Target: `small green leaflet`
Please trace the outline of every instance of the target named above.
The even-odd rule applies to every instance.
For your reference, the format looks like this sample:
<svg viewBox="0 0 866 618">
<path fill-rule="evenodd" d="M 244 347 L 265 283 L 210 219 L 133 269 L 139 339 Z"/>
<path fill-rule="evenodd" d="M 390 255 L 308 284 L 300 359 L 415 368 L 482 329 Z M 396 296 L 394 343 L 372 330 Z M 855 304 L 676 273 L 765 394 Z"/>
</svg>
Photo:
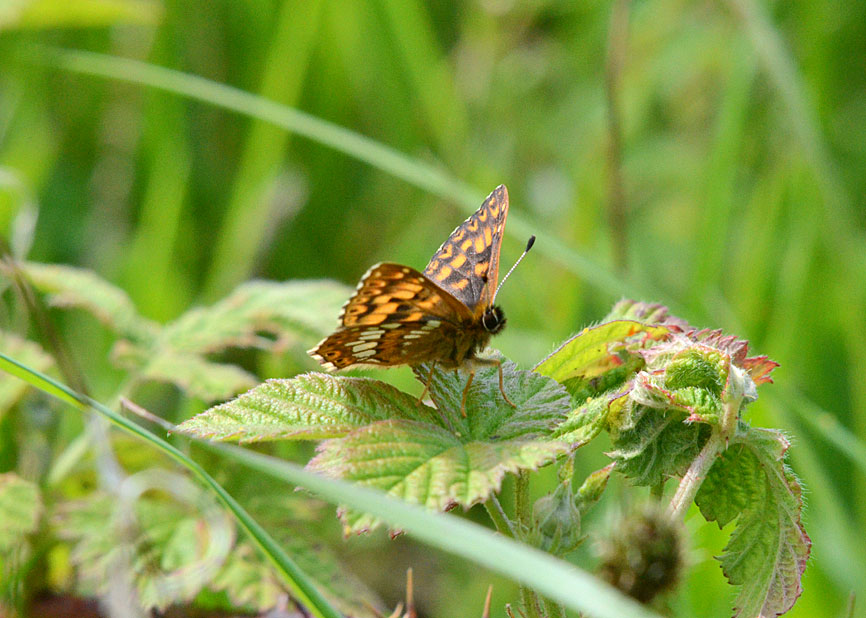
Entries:
<svg viewBox="0 0 866 618">
<path fill-rule="evenodd" d="M 628 320 L 616 320 L 583 329 L 580 333 L 565 342 L 555 351 L 535 367 L 536 372 L 562 382 L 578 377 L 585 379 L 596 378 L 624 364 L 626 360 L 626 353 L 640 348 L 646 342 L 660 339 L 669 334 L 669 330 L 664 326 L 644 324 L 640 322 Z"/>
</svg>

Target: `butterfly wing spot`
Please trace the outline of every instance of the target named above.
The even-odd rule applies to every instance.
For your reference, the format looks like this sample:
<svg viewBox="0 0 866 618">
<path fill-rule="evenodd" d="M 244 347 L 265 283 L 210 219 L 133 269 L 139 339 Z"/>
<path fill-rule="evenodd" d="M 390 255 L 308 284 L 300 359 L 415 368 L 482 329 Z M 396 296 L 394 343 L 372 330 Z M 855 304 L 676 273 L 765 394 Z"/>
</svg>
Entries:
<svg viewBox="0 0 866 618">
<path fill-rule="evenodd" d="M 352 349 L 353 353 L 357 356 L 359 352 L 363 352 L 369 350 L 373 350 L 378 346 L 377 342 L 373 341 L 371 342 L 367 342 L 358 344 L 353 346 Z"/>
<path fill-rule="evenodd" d="M 453 269 L 449 266 L 445 265 L 437 272 L 435 277 L 437 281 L 441 282 L 448 278 L 448 276 L 452 273 Z"/>
<path fill-rule="evenodd" d="M 465 254 L 460 254 L 451 259 L 450 266 L 454 269 L 458 269 L 466 262 L 467 258 Z"/>
<path fill-rule="evenodd" d="M 471 247 L 473 243 L 473 239 L 467 239 L 460 245 L 460 249 L 465 253 Z"/>
</svg>

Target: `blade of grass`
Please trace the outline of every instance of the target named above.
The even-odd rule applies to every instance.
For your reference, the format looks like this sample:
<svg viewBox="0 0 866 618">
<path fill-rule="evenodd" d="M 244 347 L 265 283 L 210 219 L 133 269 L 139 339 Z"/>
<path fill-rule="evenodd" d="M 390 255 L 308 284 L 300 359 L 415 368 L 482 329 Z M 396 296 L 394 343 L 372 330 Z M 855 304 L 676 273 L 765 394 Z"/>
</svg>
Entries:
<svg viewBox="0 0 866 618">
<path fill-rule="evenodd" d="M 364 162 L 433 194 L 460 204 L 467 214 L 474 212 L 485 195 L 436 167 L 422 162 L 364 136 L 297 110 L 246 92 L 196 76 L 129 59 L 82 51 L 39 47 L 33 59 L 68 71 L 138 84 L 160 89 L 240 113 L 288 130 Z M 508 235 L 522 241 L 534 233 L 539 238 L 536 251 L 562 264 L 584 280 L 614 296 L 649 298 L 666 302 L 675 311 L 681 309 L 661 291 L 650 288 L 647 283 L 627 280 L 613 274 L 609 268 L 575 251 L 557 239 L 555 234 L 544 231 L 543 227 L 512 212 L 509 216 Z"/>
<path fill-rule="evenodd" d="M 590 574 L 540 551 L 512 541 L 476 524 L 443 514 L 434 513 L 386 496 L 382 493 L 344 482 L 315 475 L 294 464 L 237 447 L 201 441 L 201 444 L 253 469 L 309 490 L 332 503 L 346 505 L 356 510 L 370 513 L 407 532 L 425 543 L 468 559 L 529 586 L 572 609 L 603 618 L 630 616 L 637 618 L 658 618 L 658 616 Z M 160 450 L 188 469 L 212 490 L 280 571 L 301 601 L 318 610 L 317 616 L 339 617 L 318 593 L 306 577 L 256 521 L 196 462 L 162 439 L 101 404 L 77 393 L 50 378 L 23 365 L 0 352 L 0 368 L 51 394 L 81 410 L 93 409 L 118 427 Z"/>
<path fill-rule="evenodd" d="M 255 120 L 249 128 L 233 186 L 231 198 L 219 232 L 215 235 L 216 247 L 205 285 L 205 296 L 217 298 L 242 281 L 249 273 L 261 247 L 259 240 L 267 235 L 266 231 L 273 222 L 273 211 L 268 194 L 272 187 L 287 145 L 289 134 L 276 129 L 269 123 Z M 307 72 L 311 50 L 317 34 L 321 3 L 317 0 L 309 0 L 302 3 L 285 3 L 279 12 L 261 80 L 260 93 L 263 98 L 291 106 L 298 101 Z"/>
<path fill-rule="evenodd" d="M 94 410 L 118 427 L 158 449 L 192 472 L 202 483 L 214 491 L 217 497 L 229 510 L 254 542 L 275 567 L 294 596 L 319 618 L 342 618 L 339 612 L 332 608 L 305 574 L 262 527 L 199 464 L 167 442 L 96 401 L 82 395 L 46 376 L 23 365 L 0 352 L 0 368 L 41 390 L 71 405 L 81 411 Z"/>
</svg>

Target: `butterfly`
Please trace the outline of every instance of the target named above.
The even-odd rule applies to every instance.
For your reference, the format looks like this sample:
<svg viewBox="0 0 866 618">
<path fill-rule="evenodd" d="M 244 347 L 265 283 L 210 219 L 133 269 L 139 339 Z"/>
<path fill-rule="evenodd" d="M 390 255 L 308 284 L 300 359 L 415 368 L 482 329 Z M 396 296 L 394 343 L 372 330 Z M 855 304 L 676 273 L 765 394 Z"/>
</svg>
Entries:
<svg viewBox="0 0 866 618">
<path fill-rule="evenodd" d="M 369 366 L 386 367 L 432 363 L 422 399 L 428 388 L 436 365 L 451 369 L 465 368 L 469 370 L 469 378 L 462 395 L 461 410 L 465 417 L 466 396 L 475 374 L 476 366 L 498 365 L 500 391 L 505 401 L 514 406 L 504 391 L 501 361 L 477 357 L 493 335 L 502 332 L 506 322 L 504 311 L 493 303 L 496 296 L 501 242 L 509 206 L 507 188 L 501 184 L 485 200 L 476 212 L 455 229 L 434 255 L 422 273 L 408 266 L 387 262 L 379 263 L 370 268 L 360 281 L 353 296 L 346 302 L 339 317 L 341 326 L 309 352 L 326 370 L 335 371 L 351 366 Z M 532 246 L 533 236 L 524 253 Z"/>
</svg>

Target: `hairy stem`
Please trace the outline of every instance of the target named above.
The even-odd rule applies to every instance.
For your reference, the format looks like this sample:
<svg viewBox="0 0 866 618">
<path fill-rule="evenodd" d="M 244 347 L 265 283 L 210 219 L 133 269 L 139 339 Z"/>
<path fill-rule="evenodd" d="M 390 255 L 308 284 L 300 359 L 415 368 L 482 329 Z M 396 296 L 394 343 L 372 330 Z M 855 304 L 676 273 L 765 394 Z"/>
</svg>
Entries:
<svg viewBox="0 0 866 618">
<path fill-rule="evenodd" d="M 494 525 L 497 531 L 504 535 L 512 538 L 516 538 L 515 530 L 512 523 L 505 512 L 501 504 L 494 493 L 488 500 L 484 502 L 484 506 Z"/>
<path fill-rule="evenodd" d="M 683 477 L 669 506 L 669 513 L 672 518 L 681 518 L 692 502 L 708 472 L 724 446 L 724 442 L 720 432 L 714 432 L 699 454 L 692 463 Z"/>
<path fill-rule="evenodd" d="M 692 463 L 683 477 L 670 503 L 668 511 L 672 518 L 677 519 L 682 517 L 691 504 L 706 476 L 719 454 L 727 447 L 728 443 L 736 428 L 736 422 L 742 399 L 742 394 L 724 403 L 725 408 L 720 425 L 716 428 L 699 454 Z"/>
<path fill-rule="evenodd" d="M 545 613 L 546 618 L 565 618 L 565 613 L 563 608 L 557 603 L 548 599 L 544 599 L 544 606 L 546 614 Z"/>
<path fill-rule="evenodd" d="M 519 530 L 528 530 L 532 524 L 531 517 L 531 509 L 529 493 L 529 474 L 525 470 L 518 473 L 515 483 L 515 516 Z M 542 618 L 543 614 L 539 597 L 535 591 L 528 587 L 520 585 L 520 595 L 527 618 Z"/>
</svg>

